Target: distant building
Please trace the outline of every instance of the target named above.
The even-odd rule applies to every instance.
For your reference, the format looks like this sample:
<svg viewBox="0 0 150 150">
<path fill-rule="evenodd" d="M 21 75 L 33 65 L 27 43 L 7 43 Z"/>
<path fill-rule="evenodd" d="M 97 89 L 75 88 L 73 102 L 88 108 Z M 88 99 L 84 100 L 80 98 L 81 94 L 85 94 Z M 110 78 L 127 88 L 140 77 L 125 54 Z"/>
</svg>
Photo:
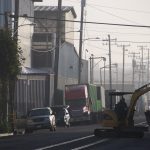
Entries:
<svg viewBox="0 0 150 150">
<path fill-rule="evenodd" d="M 34 12 L 36 27 L 35 25 L 32 43 L 32 67 L 37 68 L 50 68 L 54 69 L 55 47 L 56 49 L 56 35 L 57 17 L 58 7 L 56 6 L 35 6 L 34 8 Z M 59 53 L 59 59 L 58 78 L 58 82 L 59 98 L 58 102 L 55 103 L 60 104 L 64 103 L 63 102 L 63 94 L 64 86 L 67 84 L 73 84 L 78 83 L 78 67 L 79 57 L 74 46 L 74 22 L 68 22 L 64 20 L 73 20 L 76 18 L 76 14 L 73 7 L 67 6 L 62 6 L 62 18 L 61 27 L 61 45 Z M 83 70 L 81 74 L 82 76 L 81 78 L 83 83 L 87 83 L 88 81 L 88 63 L 85 59 L 82 62 L 82 70 Z"/>
<path fill-rule="evenodd" d="M 57 17 L 58 7 L 56 6 L 35 6 L 34 9 L 34 13 L 35 19 L 34 21 L 36 24 L 34 31 L 32 43 L 32 67 L 40 68 L 42 67 L 47 68 L 51 67 L 52 69 L 54 66 L 55 49 L 56 45 L 56 37 Z M 66 42 L 71 43 L 74 48 L 74 34 L 73 30 L 74 28 L 74 24 L 75 23 L 71 22 L 62 21 L 61 24 L 61 30 L 60 28 L 61 34 L 61 44 L 65 44 L 63 43 Z M 62 20 L 74 20 L 76 16 L 76 14 L 73 7 L 67 6 L 63 6 L 62 9 Z"/>
<path fill-rule="evenodd" d="M 21 46 L 25 60 L 22 71 L 20 75 L 18 75 L 18 80 L 16 84 L 15 101 L 15 108 L 17 115 L 25 115 L 31 108 L 36 107 L 41 107 L 45 106 L 54 105 L 54 65 L 56 42 L 56 23 L 58 7 L 42 6 L 34 6 L 34 1 L 43 1 L 41 0 L 18 0 L 19 4 L 19 16 L 18 23 L 18 44 Z M 64 85 L 69 84 L 74 84 L 78 82 L 78 67 L 79 57 L 76 50 L 74 46 L 74 31 L 73 33 L 74 26 L 74 22 L 67 22 L 63 21 L 61 30 L 62 34 L 61 39 L 61 43 L 59 57 L 58 80 L 58 92 L 59 98 L 56 103 L 59 104 L 63 104 L 63 95 Z M 8 10 L 12 15 L 15 11 L 15 0 L 0 0 L 0 9 L 0 13 L 3 13 Z M 62 20 L 72 20 L 77 16 L 73 8 L 74 7 L 62 7 Z M 82 83 L 88 83 L 88 61 L 82 59 L 82 66 L 81 79 Z M 13 18 L 9 18 L 9 26 L 12 27 L 13 34 L 15 34 L 13 22 Z M 0 27 L 3 28 L 5 23 L 3 14 L 0 18 Z M 34 20 L 31 16 L 36 17 Z M 3 6 L 7 6 L 6 9 L 1 9 L 6 7 Z"/>
<path fill-rule="evenodd" d="M 25 62 L 23 65 L 26 67 L 31 67 L 31 42 L 33 31 L 33 25 L 34 27 L 33 19 L 27 17 L 25 16 L 29 16 L 33 17 L 34 15 L 34 2 L 42 2 L 42 0 L 0 0 L 0 13 L 3 14 L 6 12 L 9 14 L 14 14 L 15 14 L 15 4 L 18 4 L 19 6 L 18 12 L 18 16 L 23 16 L 18 18 L 18 29 L 17 31 L 14 31 L 14 19 L 13 17 L 9 17 L 9 15 L 8 16 L 8 25 L 9 29 L 13 32 L 13 35 L 14 37 L 17 32 L 18 31 L 18 43 L 22 49 L 23 53 L 23 57 L 25 58 Z M 4 28 L 5 26 L 5 19 L 4 15 L 0 15 L 0 28 Z"/>
</svg>

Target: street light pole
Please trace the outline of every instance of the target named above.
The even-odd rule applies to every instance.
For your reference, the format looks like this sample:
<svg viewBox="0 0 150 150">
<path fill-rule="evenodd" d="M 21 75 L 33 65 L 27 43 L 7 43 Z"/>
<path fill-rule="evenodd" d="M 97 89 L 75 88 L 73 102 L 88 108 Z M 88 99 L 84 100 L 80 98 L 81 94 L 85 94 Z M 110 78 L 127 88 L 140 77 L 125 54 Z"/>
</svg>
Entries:
<svg viewBox="0 0 150 150">
<path fill-rule="evenodd" d="M 103 59 L 103 61 L 106 61 L 106 58 L 104 57 L 92 57 L 95 55 L 91 54 L 90 61 L 90 83 L 93 83 L 94 81 L 94 68 L 101 60 L 97 63 L 94 65 L 94 59 Z"/>
<path fill-rule="evenodd" d="M 102 69 L 104 68 L 104 88 L 105 86 L 105 69 L 110 67 L 108 66 L 110 65 L 105 65 L 105 60 L 104 62 L 104 66 L 100 68 L 100 83 L 102 84 L 101 70 Z M 118 65 L 119 64 L 113 63 L 115 64 L 111 64 L 111 69 L 114 65 L 116 68 L 116 70 L 119 70 L 117 69 Z M 118 76 L 116 75 L 117 80 L 118 78 Z M 119 71 L 117 71 L 117 72 L 118 72 Z M 116 80 L 116 82 L 117 82 L 117 81 Z"/>
<path fill-rule="evenodd" d="M 102 86 L 102 76 L 101 69 L 103 69 L 104 67 L 104 84 L 103 85 L 105 89 L 105 69 L 106 58 L 104 57 L 102 57 L 104 62 L 104 66 L 101 68 L 100 69 L 100 83 Z"/>
</svg>

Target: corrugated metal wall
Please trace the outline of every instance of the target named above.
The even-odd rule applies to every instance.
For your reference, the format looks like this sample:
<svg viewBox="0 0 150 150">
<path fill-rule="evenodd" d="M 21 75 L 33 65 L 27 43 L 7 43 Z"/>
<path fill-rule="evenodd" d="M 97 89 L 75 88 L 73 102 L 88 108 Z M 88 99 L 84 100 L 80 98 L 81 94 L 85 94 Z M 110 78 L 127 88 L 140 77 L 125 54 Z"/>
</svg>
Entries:
<svg viewBox="0 0 150 150">
<path fill-rule="evenodd" d="M 52 105 L 53 101 L 53 96 L 54 90 L 53 85 L 53 76 L 43 75 L 44 76 L 38 75 L 20 75 L 20 76 L 16 84 L 15 101 L 15 110 L 17 114 L 17 118 L 18 117 L 26 115 L 29 110 L 33 108 L 40 107 L 44 107 Z"/>
</svg>

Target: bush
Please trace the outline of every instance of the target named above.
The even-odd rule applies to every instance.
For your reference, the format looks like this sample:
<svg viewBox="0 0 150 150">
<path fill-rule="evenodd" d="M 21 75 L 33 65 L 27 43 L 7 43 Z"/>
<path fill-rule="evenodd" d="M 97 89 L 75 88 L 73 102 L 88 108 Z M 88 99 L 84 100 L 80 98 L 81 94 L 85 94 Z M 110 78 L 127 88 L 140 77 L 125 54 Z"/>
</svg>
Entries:
<svg viewBox="0 0 150 150">
<path fill-rule="evenodd" d="M 0 124 L 0 133 L 7 133 L 11 132 L 11 126 L 9 122 L 5 121 L 1 121 Z"/>
</svg>

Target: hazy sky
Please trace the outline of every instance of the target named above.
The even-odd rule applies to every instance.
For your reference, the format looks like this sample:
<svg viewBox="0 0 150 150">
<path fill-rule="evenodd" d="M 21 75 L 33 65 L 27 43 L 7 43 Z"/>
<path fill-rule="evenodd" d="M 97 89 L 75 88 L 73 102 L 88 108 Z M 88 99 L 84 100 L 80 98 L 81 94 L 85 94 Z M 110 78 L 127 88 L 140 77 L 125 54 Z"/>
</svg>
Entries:
<svg viewBox="0 0 150 150">
<path fill-rule="evenodd" d="M 113 26 L 103 25 L 89 24 L 85 24 L 84 27 L 84 39 L 90 38 L 94 38 L 99 37 L 101 40 L 97 41 L 86 40 L 83 45 L 83 58 L 88 59 L 92 53 L 97 57 L 100 56 L 106 57 L 107 61 L 106 63 L 108 64 L 108 47 L 108 43 L 103 41 L 107 39 L 109 33 L 112 40 L 113 39 L 117 39 L 117 45 L 131 45 L 125 48 L 129 50 L 125 52 L 125 62 L 131 63 L 133 58 L 129 56 L 130 53 L 137 52 L 141 53 L 140 46 L 147 46 L 144 51 L 144 55 L 145 63 L 147 60 L 147 52 L 146 48 L 150 48 L 150 28 L 132 27 Z M 137 25 L 141 25 L 150 26 L 150 0 L 86 0 L 85 14 L 84 19 L 85 21 L 101 23 L 109 23 L 122 24 Z M 122 51 L 122 47 L 117 47 L 113 41 L 111 48 L 112 54 L 112 63 L 122 63 L 122 59 L 123 55 Z M 62 0 L 62 5 L 67 6 L 73 6 L 77 14 L 77 19 L 75 20 L 80 20 L 81 0 Z M 59 4 L 57 0 L 43 0 L 43 3 L 34 3 L 37 5 L 46 5 L 50 6 Z M 78 52 L 79 34 L 80 33 L 76 33 L 74 38 L 75 40 L 75 45 Z M 80 29 L 79 23 L 75 23 L 75 32 Z M 85 53 L 85 49 L 89 49 L 87 53 Z M 137 63 L 140 61 L 138 57 Z M 139 57 L 142 54 L 136 56 Z M 118 42 L 123 41 L 125 42 Z"/>
</svg>

